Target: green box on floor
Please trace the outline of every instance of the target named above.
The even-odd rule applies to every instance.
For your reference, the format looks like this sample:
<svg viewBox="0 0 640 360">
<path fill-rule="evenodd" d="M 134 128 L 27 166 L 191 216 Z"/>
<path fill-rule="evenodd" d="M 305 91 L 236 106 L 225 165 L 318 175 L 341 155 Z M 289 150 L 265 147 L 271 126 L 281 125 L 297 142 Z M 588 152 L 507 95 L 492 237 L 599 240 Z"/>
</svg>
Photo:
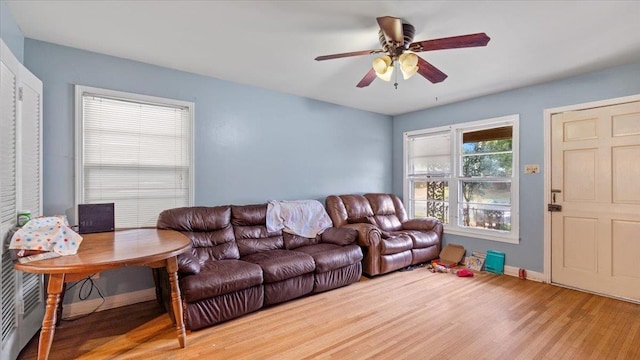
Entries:
<svg viewBox="0 0 640 360">
<path fill-rule="evenodd" d="M 488 250 L 486 255 L 485 264 L 485 269 L 486 271 L 498 274 L 503 274 L 504 270 L 505 254 L 499 251 Z"/>
</svg>

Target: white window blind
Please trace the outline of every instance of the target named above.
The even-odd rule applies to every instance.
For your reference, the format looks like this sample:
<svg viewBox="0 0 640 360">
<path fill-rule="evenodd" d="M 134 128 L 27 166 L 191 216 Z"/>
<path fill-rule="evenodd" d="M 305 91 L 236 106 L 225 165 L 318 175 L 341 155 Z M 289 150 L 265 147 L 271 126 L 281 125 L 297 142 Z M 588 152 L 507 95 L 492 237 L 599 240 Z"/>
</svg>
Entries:
<svg viewBox="0 0 640 360">
<path fill-rule="evenodd" d="M 451 150 L 451 135 L 449 131 L 428 133 L 406 137 L 407 170 L 406 172 L 408 189 L 407 206 L 412 217 L 436 217 L 445 224 L 449 224 L 449 204 L 448 200 L 449 184 L 452 169 Z"/>
<path fill-rule="evenodd" d="M 122 93 L 105 95 L 95 91 L 81 91 L 82 162 L 81 203 L 115 203 L 115 224 L 117 228 L 144 227 L 155 226 L 159 212 L 166 209 L 191 205 L 191 130 L 192 106 L 178 104 L 171 100 L 154 98 L 152 102 L 138 100 L 135 95 Z"/>
<path fill-rule="evenodd" d="M 415 176 L 436 175 L 443 176 L 449 175 L 451 171 L 451 149 L 450 140 L 452 136 L 447 132 L 409 137 L 407 142 L 408 160 L 408 176 Z"/>
</svg>

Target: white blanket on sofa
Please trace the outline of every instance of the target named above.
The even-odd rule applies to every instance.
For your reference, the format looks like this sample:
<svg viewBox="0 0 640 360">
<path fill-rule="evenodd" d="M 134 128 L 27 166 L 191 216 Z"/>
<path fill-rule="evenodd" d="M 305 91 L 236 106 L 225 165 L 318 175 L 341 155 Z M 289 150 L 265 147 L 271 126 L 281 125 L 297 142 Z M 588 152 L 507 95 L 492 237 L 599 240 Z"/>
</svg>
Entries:
<svg viewBox="0 0 640 360">
<path fill-rule="evenodd" d="M 266 227 L 269 232 L 274 232 L 280 230 L 290 233 L 308 238 L 315 238 L 317 234 L 332 226 L 332 222 L 323 206 L 319 201 L 314 200 L 278 201 L 272 200 L 268 202 L 266 218 Z"/>
</svg>

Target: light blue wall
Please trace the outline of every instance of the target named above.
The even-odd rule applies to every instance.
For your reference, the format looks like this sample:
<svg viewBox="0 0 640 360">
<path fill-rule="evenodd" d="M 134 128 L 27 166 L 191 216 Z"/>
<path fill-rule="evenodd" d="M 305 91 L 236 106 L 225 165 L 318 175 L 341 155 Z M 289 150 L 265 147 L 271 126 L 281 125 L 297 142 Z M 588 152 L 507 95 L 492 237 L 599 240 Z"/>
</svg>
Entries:
<svg viewBox="0 0 640 360">
<path fill-rule="evenodd" d="M 25 43 L 25 66 L 44 82 L 44 146 L 44 214 L 60 214 L 74 206 L 74 84 L 78 84 L 195 102 L 195 205 L 209 205 L 263 203 L 271 199 L 317 199 L 323 201 L 327 195 L 360 192 L 391 192 L 391 177 L 392 119 L 388 116 L 366 112 L 313 100 L 118 58 L 57 45 L 26 38 Z M 122 269 L 109 272 L 98 280 L 107 296 L 152 287 L 153 283 L 150 275 L 140 270 Z"/>
<path fill-rule="evenodd" d="M 628 65 L 394 117 L 370 113 L 285 94 L 33 40 L 24 41 L 24 64 L 44 82 L 44 206 L 46 214 L 62 213 L 73 206 L 73 84 L 80 84 L 195 102 L 195 193 L 197 205 L 240 204 L 263 202 L 269 199 L 323 199 L 327 194 L 393 191 L 402 197 L 402 133 L 408 131 L 513 114 L 520 114 L 520 164 L 543 164 L 543 113 L 544 109 L 640 93 L 640 64 Z M 495 249 L 506 252 L 506 264 L 543 272 L 543 223 L 544 211 L 543 174 L 524 175 L 520 168 L 521 244 L 513 245 L 445 234 L 445 242 L 459 243 L 469 250 Z M 149 274 L 139 270 L 125 269 L 111 272 L 99 280 L 107 296 L 152 287 Z"/>
<path fill-rule="evenodd" d="M 9 9 L 5 1 L 0 1 L 0 36 L 16 58 L 22 63 L 24 58 L 24 37 Z"/>
<path fill-rule="evenodd" d="M 408 131 L 516 114 L 520 116 L 520 244 L 516 245 L 446 234 L 443 241 L 462 245 L 469 251 L 484 251 L 490 249 L 506 252 L 506 264 L 539 272 L 543 272 L 543 224 L 545 207 L 544 200 L 544 174 L 524 175 L 522 169 L 525 164 L 539 164 L 543 169 L 544 159 L 544 128 L 543 115 L 545 109 L 619 97 L 640 94 L 640 63 L 638 63 L 524 88 L 394 117 L 393 130 L 393 193 L 403 196 L 403 133 Z"/>
</svg>

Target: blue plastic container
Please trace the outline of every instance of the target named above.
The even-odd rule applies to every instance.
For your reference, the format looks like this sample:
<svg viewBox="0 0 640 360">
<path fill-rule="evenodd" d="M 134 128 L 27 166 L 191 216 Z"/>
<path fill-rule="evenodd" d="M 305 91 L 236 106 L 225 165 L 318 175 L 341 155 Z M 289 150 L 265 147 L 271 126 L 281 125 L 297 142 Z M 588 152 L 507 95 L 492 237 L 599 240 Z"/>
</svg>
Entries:
<svg viewBox="0 0 640 360">
<path fill-rule="evenodd" d="M 486 255 L 485 266 L 485 270 L 497 274 L 503 274 L 504 270 L 505 254 L 499 251 L 488 250 Z"/>
</svg>

